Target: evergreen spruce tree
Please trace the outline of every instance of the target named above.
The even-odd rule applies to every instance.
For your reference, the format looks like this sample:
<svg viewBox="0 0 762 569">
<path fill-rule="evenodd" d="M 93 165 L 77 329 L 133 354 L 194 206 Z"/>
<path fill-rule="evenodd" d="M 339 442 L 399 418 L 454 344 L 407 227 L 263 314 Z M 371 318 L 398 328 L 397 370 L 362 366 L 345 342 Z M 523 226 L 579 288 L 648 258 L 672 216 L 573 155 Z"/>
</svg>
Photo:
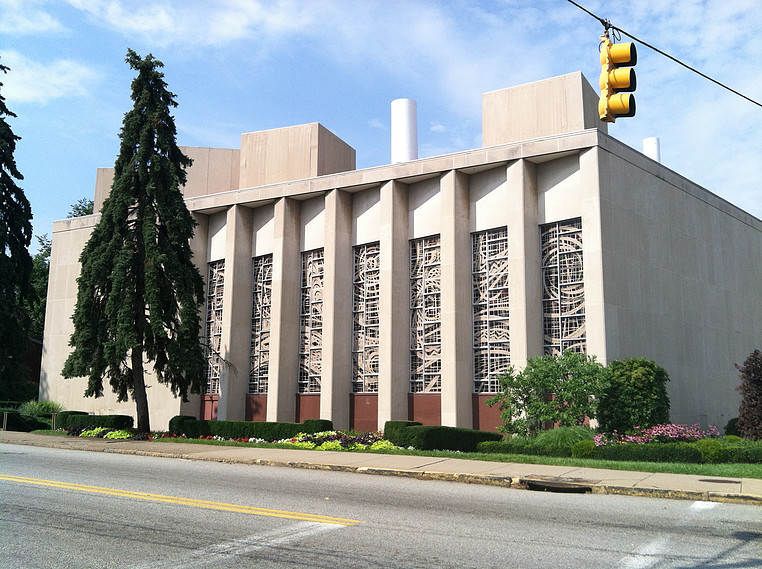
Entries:
<svg viewBox="0 0 762 569">
<path fill-rule="evenodd" d="M 203 299 L 203 280 L 193 261 L 189 243 L 196 225 L 178 188 L 186 182 L 185 168 L 192 162 L 176 145 L 176 129 L 169 108 L 178 106 L 159 69 L 164 65 L 150 55 L 142 59 L 129 49 L 125 61 L 138 73 L 132 84 L 133 108 L 125 115 L 120 135 L 121 143 L 110 194 L 104 202 L 100 219 L 82 252 L 77 302 L 73 317 L 74 329 L 70 342 L 73 349 L 64 366 L 64 377 L 87 376 L 88 386 L 84 396 L 102 396 L 104 376 L 121 402 L 131 396 L 136 405 L 138 431 L 150 431 L 149 413 L 144 374 L 144 360 L 152 364 L 157 381 L 168 386 L 175 395 L 186 398 L 188 391 L 199 392 L 205 375 L 205 361 L 199 337 L 200 324 L 198 311 Z"/>
<path fill-rule="evenodd" d="M 15 135 L 7 122 L 5 117 L 17 117 L 6 106 L 4 97 L 0 94 L 0 381 L 3 385 L 3 391 L 8 391 L 8 386 L 25 379 L 21 356 L 27 347 L 29 319 L 25 307 L 35 300 L 34 290 L 31 285 L 32 259 L 28 251 L 32 236 L 31 206 L 23 191 L 14 180 L 24 180 L 17 168 L 14 157 L 16 142 L 21 138 Z M 6 73 L 10 69 L 0 63 L 0 71 Z"/>
</svg>

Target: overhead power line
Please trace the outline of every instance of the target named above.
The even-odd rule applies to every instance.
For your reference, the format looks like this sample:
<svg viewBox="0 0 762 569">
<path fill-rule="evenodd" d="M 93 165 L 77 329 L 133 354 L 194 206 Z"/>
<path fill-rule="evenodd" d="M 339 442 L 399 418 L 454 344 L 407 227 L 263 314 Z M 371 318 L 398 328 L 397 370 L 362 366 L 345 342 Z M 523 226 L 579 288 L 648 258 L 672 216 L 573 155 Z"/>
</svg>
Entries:
<svg viewBox="0 0 762 569">
<path fill-rule="evenodd" d="M 585 12 L 600 22 L 606 30 L 612 29 L 631 38 L 637 42 L 651 49 L 673 61 L 706 79 L 752 103 L 762 108 L 762 103 L 761 103 L 716 80 L 702 72 L 683 62 L 650 44 L 638 38 L 624 30 L 611 24 L 609 20 L 603 19 L 588 10 L 573 0 L 567 0 L 567 1 Z"/>
</svg>

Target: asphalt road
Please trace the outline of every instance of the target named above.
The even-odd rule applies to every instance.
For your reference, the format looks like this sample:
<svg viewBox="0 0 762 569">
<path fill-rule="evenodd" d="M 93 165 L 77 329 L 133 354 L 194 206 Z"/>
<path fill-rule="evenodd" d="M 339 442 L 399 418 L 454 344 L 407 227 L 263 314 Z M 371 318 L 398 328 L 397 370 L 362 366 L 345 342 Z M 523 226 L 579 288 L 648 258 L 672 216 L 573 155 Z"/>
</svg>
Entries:
<svg viewBox="0 0 762 569">
<path fill-rule="evenodd" d="M 275 567 L 386 568 L 622 568 L 762 568 L 762 508 L 756 506 L 605 495 L 540 493 L 496 487 L 324 471 L 227 464 L 8 445 L 0 445 L 0 568 L 118 568 L 143 569 Z"/>
</svg>

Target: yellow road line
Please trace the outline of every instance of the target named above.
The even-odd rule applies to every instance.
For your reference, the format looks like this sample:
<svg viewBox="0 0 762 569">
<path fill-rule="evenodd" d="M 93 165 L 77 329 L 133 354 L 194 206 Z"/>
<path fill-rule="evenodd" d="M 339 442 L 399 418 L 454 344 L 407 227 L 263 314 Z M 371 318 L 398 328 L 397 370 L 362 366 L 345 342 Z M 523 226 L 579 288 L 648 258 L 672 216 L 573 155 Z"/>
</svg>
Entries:
<svg viewBox="0 0 762 569">
<path fill-rule="evenodd" d="M 0 480 L 66 489 L 160 502 L 248 514 L 283 518 L 317 522 L 322 523 L 344 525 L 352 525 L 362 523 L 362 521 L 303 513 L 260 508 L 240 505 L 161 495 L 70 483 L 0 474 Z"/>
</svg>

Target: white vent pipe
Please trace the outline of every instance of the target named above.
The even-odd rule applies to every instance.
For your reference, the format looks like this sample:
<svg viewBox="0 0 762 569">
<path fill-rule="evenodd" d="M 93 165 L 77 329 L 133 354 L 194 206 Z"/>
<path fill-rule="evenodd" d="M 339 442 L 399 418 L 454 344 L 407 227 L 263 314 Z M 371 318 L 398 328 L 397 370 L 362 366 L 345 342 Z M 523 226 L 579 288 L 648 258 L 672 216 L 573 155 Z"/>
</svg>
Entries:
<svg viewBox="0 0 762 569">
<path fill-rule="evenodd" d="M 391 106 L 391 163 L 405 162 L 418 159 L 417 114 L 417 106 L 416 101 L 409 99 L 397 99 L 392 101 Z"/>
<path fill-rule="evenodd" d="M 658 162 L 661 162 L 660 157 L 660 141 L 658 137 L 651 137 L 643 139 L 643 154 L 652 159 Z"/>
</svg>

